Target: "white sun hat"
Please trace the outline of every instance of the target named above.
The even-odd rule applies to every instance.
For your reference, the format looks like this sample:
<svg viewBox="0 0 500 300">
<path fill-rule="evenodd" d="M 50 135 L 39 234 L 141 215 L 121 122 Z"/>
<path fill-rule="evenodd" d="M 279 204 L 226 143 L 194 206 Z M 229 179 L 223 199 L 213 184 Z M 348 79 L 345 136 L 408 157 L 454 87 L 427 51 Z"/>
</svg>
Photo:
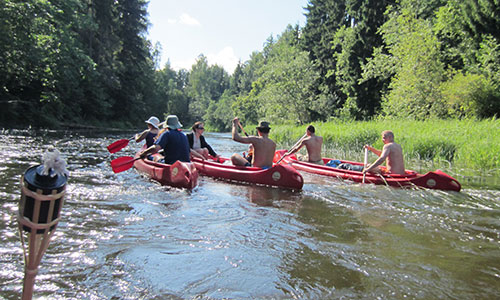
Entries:
<svg viewBox="0 0 500 300">
<path fill-rule="evenodd" d="M 160 122 L 158 118 L 154 116 L 151 116 L 147 121 L 146 119 L 145 123 L 149 124 L 156 128 L 157 129 L 159 129 L 159 127 L 158 127 Z"/>
<path fill-rule="evenodd" d="M 170 128 L 171 129 L 178 129 L 182 127 L 182 125 L 179 121 L 177 116 L 175 115 L 168 115 L 166 119 L 166 127 Z"/>
</svg>

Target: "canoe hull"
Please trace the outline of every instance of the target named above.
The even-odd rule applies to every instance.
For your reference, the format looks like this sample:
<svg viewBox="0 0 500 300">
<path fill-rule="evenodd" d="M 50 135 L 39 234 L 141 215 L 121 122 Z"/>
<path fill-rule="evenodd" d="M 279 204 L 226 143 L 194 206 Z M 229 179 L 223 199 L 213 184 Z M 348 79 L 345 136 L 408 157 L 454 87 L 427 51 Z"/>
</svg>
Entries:
<svg viewBox="0 0 500 300">
<path fill-rule="evenodd" d="M 455 179 L 442 171 L 438 170 L 424 174 L 420 174 L 414 171 L 406 170 L 406 175 L 379 175 L 368 173 L 365 176 L 365 183 L 369 183 L 381 185 L 387 185 L 395 187 L 420 187 L 432 189 L 455 191 L 460 191 L 461 187 L 460 183 Z M 363 182 L 363 173 L 358 171 L 345 170 L 327 166 L 322 166 L 307 162 L 298 161 L 294 154 L 284 158 L 280 163 L 290 165 L 296 169 L 310 173 L 339 178 L 356 182 Z M 278 161 L 287 150 L 280 150 L 276 152 L 274 160 Z M 363 166 L 363 163 L 358 162 L 346 161 L 341 160 L 342 163 L 346 163 Z M 331 158 L 324 158 L 325 165 Z"/>
<path fill-rule="evenodd" d="M 151 161 L 146 159 L 139 159 L 134 162 L 134 167 L 139 171 L 146 174 L 152 179 L 163 185 L 181 188 L 192 189 L 197 186 L 198 182 L 199 173 L 195 166 L 191 163 L 187 163 L 178 161 L 170 165 Z"/>
<path fill-rule="evenodd" d="M 209 160 L 202 160 L 194 157 L 193 163 L 201 174 L 210 177 L 238 182 L 242 182 L 263 185 L 300 190 L 303 186 L 303 179 L 300 173 L 290 166 L 284 165 L 275 165 L 271 168 L 265 170 L 260 168 L 237 166 L 216 162 Z"/>
</svg>

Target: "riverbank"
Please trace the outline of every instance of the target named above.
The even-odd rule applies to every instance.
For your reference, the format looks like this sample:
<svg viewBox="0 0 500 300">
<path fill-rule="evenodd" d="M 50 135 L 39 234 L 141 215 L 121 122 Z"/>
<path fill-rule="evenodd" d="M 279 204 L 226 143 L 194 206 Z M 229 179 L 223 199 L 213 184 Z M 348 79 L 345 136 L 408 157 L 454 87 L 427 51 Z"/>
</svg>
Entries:
<svg viewBox="0 0 500 300">
<path fill-rule="evenodd" d="M 473 120 L 440 120 L 418 121 L 404 120 L 400 121 L 390 120 L 357 122 L 353 121 L 344 122 L 336 121 L 321 123 L 312 123 L 316 129 L 316 133 L 324 137 L 324 149 L 325 155 L 347 159 L 360 160 L 363 152 L 363 145 L 369 144 L 378 149 L 382 148 L 381 134 L 382 130 L 392 130 L 395 135 L 395 141 L 402 145 L 406 161 L 412 161 L 416 160 L 439 165 L 451 165 L 455 168 L 471 169 L 485 171 L 500 171 L 500 119 L 489 119 L 479 121 Z M 270 137 L 284 147 L 290 147 L 303 135 L 307 126 L 273 125 Z"/>
</svg>

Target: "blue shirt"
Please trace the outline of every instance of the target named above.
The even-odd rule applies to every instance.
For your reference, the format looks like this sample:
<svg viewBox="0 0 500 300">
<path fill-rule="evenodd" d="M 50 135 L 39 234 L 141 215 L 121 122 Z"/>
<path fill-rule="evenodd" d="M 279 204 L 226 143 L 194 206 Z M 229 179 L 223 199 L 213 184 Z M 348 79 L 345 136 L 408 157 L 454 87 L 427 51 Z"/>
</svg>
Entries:
<svg viewBox="0 0 500 300">
<path fill-rule="evenodd" d="M 190 149 L 187 137 L 183 132 L 176 130 L 171 130 L 169 129 L 161 135 L 155 144 L 160 146 L 164 150 L 165 162 L 167 164 L 172 164 L 178 160 L 184 162 L 190 162 Z"/>
</svg>

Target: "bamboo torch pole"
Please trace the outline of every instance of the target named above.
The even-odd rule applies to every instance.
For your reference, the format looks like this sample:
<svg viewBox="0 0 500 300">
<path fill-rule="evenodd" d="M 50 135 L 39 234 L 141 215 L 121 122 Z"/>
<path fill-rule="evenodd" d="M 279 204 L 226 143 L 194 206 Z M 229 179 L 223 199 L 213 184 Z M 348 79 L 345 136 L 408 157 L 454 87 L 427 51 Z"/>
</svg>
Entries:
<svg viewBox="0 0 500 300">
<path fill-rule="evenodd" d="M 65 168 L 66 163 L 59 158 L 59 153 L 56 149 L 55 151 L 44 154 L 44 164 L 28 168 L 21 179 L 21 197 L 18 214 L 18 224 L 20 237 L 23 248 L 24 259 L 25 263 L 25 273 L 22 298 L 24 300 L 28 300 L 32 299 L 35 280 L 41 260 L 46 250 L 55 231 L 60 218 L 60 212 L 63 204 L 68 174 Z"/>
</svg>

